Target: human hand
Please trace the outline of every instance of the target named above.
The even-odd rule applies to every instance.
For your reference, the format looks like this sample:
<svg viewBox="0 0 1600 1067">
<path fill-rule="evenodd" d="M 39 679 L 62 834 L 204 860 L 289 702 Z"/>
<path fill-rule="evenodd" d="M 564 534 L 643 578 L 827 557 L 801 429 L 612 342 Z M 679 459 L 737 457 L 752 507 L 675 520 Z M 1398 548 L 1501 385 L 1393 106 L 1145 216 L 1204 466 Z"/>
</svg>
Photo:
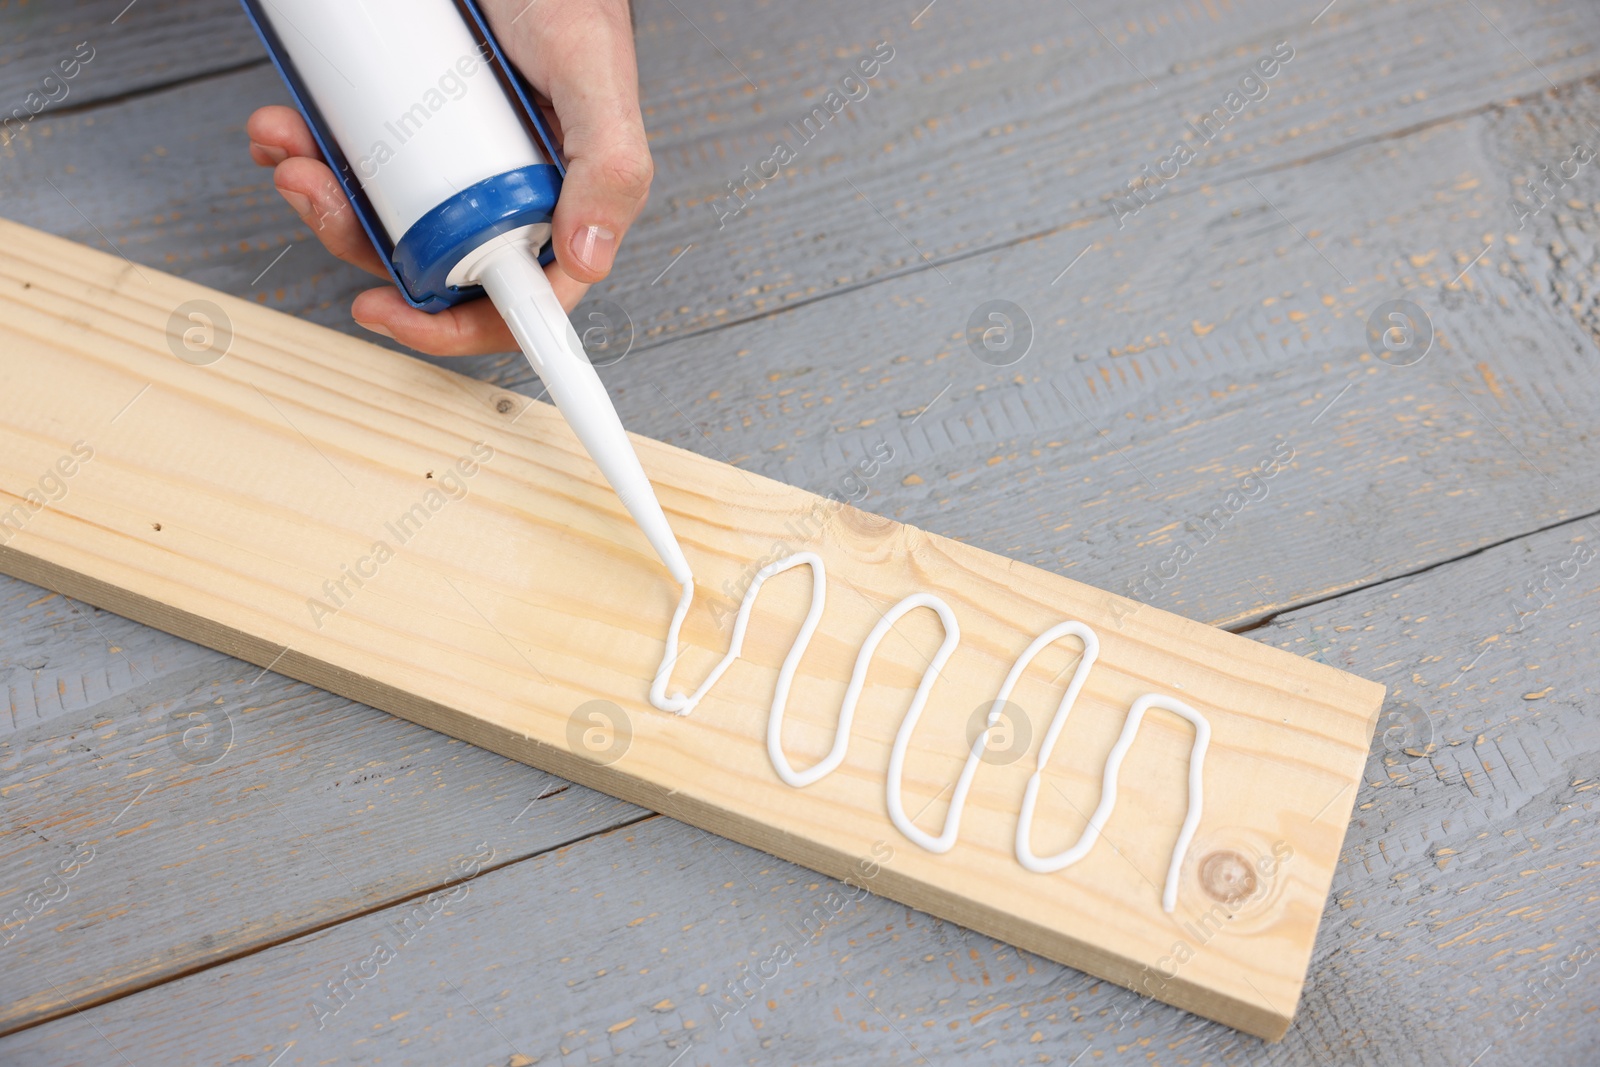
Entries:
<svg viewBox="0 0 1600 1067">
<path fill-rule="evenodd" d="M 609 274 L 619 242 L 646 202 L 653 169 L 638 100 L 637 70 L 628 0 L 482 0 L 482 7 L 506 55 L 551 104 L 553 125 L 569 165 L 553 221 L 554 262 L 545 269 L 556 295 L 570 312 L 591 285 Z M 387 280 L 388 272 L 354 214 L 332 170 L 322 160 L 308 126 L 296 110 L 282 105 L 255 110 L 247 124 L 251 155 L 257 164 L 274 167 L 274 185 L 333 255 Z M 487 300 L 471 301 L 431 315 L 411 307 L 393 284 L 361 292 L 352 305 L 353 318 L 366 328 L 432 355 L 470 355 L 514 349 L 518 346 L 494 306 Z"/>
</svg>

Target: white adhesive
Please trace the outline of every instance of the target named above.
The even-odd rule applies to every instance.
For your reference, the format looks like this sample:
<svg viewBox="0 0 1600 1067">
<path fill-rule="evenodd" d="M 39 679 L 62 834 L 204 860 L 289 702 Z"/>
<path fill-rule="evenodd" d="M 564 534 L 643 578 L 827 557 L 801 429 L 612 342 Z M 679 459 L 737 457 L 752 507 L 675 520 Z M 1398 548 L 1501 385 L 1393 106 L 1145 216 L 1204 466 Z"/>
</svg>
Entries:
<svg viewBox="0 0 1600 1067">
<path fill-rule="evenodd" d="M 763 567 L 755 575 L 739 609 L 728 651 L 692 693 L 666 693 L 678 655 L 681 629 L 693 600 L 693 582 L 686 583 L 671 622 L 662 658 L 650 690 L 650 702 L 660 710 L 686 717 L 740 655 L 754 602 L 766 580 L 803 564 L 812 570 L 812 603 L 778 674 L 768 722 L 768 755 L 779 778 L 792 787 L 809 786 L 835 770 L 845 759 L 856 707 L 877 645 L 901 617 L 922 606 L 937 612 L 946 635 L 923 675 L 893 742 L 887 775 L 887 805 L 892 822 L 901 833 L 928 852 L 947 853 L 957 841 L 964 804 L 989 737 L 1022 674 L 1038 654 L 1063 636 L 1077 637 L 1084 650 L 1041 745 L 1035 770 L 1027 784 L 1018 814 L 1016 852 L 1019 864 L 1034 873 L 1053 873 L 1081 860 L 1094 847 L 1114 808 L 1120 768 L 1147 710 L 1155 708 L 1171 711 L 1192 722 L 1196 733 L 1189 760 L 1187 813 L 1171 855 L 1162 900 L 1163 910 L 1173 912 L 1182 865 L 1203 810 L 1203 764 L 1211 729 L 1203 714 L 1172 698 L 1153 693 L 1139 697 L 1130 708 L 1121 733 L 1105 762 L 1100 801 L 1077 842 L 1065 851 L 1040 858 L 1031 849 L 1031 830 L 1041 779 L 1064 724 L 1099 655 L 1099 639 L 1088 625 L 1075 621 L 1062 622 L 1041 633 L 1013 663 L 991 707 L 985 730 L 976 738 L 958 778 L 941 833 L 936 837 L 915 826 L 903 808 L 902 787 L 904 764 L 911 738 L 934 684 L 960 640 L 959 626 L 951 608 L 937 596 L 920 592 L 901 599 L 872 629 L 858 654 L 843 701 L 831 750 L 809 769 L 796 771 L 782 750 L 783 718 L 795 674 L 822 615 L 826 593 L 825 563 L 813 552 L 800 552 Z"/>
</svg>

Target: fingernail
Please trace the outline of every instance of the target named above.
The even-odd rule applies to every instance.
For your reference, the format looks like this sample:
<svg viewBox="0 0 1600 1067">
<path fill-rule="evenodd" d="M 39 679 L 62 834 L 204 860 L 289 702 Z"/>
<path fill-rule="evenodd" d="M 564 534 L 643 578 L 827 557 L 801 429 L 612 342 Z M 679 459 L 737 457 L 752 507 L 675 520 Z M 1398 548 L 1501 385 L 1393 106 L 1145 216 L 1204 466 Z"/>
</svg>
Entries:
<svg viewBox="0 0 1600 1067">
<path fill-rule="evenodd" d="M 312 203 L 305 195 L 295 191 L 278 187 L 278 191 L 293 210 L 304 220 L 309 220 L 313 214 Z"/>
<path fill-rule="evenodd" d="M 280 147 L 267 145 L 252 141 L 250 141 L 251 148 L 270 160 L 275 165 L 284 161 L 288 158 L 287 152 Z"/>
<path fill-rule="evenodd" d="M 356 320 L 358 324 L 367 330 L 388 338 L 394 339 L 394 335 L 386 326 L 376 323 L 364 322 L 360 320 Z"/>
<path fill-rule="evenodd" d="M 571 243 L 573 252 L 581 264 L 594 273 L 604 273 L 610 270 L 615 252 L 616 238 L 613 232 L 603 226 L 591 225 L 578 231 L 574 236 Z"/>
</svg>

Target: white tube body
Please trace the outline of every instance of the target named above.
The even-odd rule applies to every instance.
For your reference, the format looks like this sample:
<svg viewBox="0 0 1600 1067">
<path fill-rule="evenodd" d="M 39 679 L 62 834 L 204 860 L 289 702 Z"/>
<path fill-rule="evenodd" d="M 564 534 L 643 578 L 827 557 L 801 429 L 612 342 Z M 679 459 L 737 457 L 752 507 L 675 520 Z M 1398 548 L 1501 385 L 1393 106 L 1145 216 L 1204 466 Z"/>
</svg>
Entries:
<svg viewBox="0 0 1600 1067">
<path fill-rule="evenodd" d="M 261 7 L 315 105 L 317 106 L 394 243 L 426 212 L 475 183 L 512 170 L 549 162 L 520 119 L 517 107 L 480 53 L 475 33 L 452 0 L 272 0 Z"/>
</svg>

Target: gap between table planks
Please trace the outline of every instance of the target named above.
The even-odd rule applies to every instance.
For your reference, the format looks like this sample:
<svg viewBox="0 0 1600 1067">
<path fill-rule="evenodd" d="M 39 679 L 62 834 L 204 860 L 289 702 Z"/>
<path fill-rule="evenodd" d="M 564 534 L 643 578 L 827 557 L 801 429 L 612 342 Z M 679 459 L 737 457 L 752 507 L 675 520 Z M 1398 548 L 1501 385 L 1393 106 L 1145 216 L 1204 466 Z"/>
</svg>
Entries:
<svg viewBox="0 0 1600 1067">
<path fill-rule="evenodd" d="M 861 861 L 894 851 L 868 881 L 873 891 L 1266 1038 L 1280 1037 L 1292 1018 L 1384 688 L 1342 672 L 846 506 L 807 538 L 791 528 L 820 498 L 645 438 L 636 442 L 702 584 L 677 684 L 694 683 L 728 644 L 711 604 L 778 540 L 820 552 L 829 564 L 829 606 L 797 679 L 785 749 L 803 767 L 827 750 L 844 681 L 866 631 L 901 596 L 927 589 L 953 603 L 964 637 L 938 685 L 907 756 L 906 805 L 925 829 L 943 823 L 944 794 L 966 754 L 968 724 L 1032 636 L 1065 617 L 1081 619 L 1099 632 L 1103 648 L 1050 768 L 1034 841 L 1041 854 L 1074 841 L 1098 794 L 1103 761 L 1134 697 L 1151 690 L 1177 695 L 1211 719 L 1205 811 L 1171 916 L 1160 911 L 1160 884 L 1183 811 L 1191 728 L 1168 715 L 1150 715 L 1128 760 L 1107 837 L 1078 865 L 1052 876 L 1024 872 L 1011 852 L 1016 810 L 1034 757 L 979 768 L 955 849 L 938 857 L 903 839 L 887 820 L 884 785 L 889 745 L 939 635 L 929 617 L 910 618 L 880 647 L 843 766 L 804 791 L 779 783 L 765 754 L 766 706 L 810 587 L 799 574 L 775 580 L 755 611 L 743 658 L 689 719 L 656 713 L 644 700 L 677 591 L 553 408 L 16 224 L 0 223 L 0 292 L 6 341 L 0 363 L 0 503 L 9 511 L 83 440 L 95 453 L 64 480 L 66 492 L 0 545 L 0 569 L 835 876 L 861 880 Z M 447 469 L 481 442 L 494 454 L 336 613 L 318 618 L 308 604 L 381 541 L 397 541 L 386 525 L 443 485 Z M 1294 858 L 1214 934 L 1193 924 L 1216 910 L 1199 881 L 1200 860 L 1218 851 L 1266 857 L 1285 844 Z M 210 301 L 231 323 L 228 354 L 207 367 L 180 361 L 169 348 L 173 311 L 188 300 Z M 1041 655 L 1013 696 L 1041 737 L 1078 653 L 1064 641 Z M 631 745 L 608 765 L 574 744 L 576 709 L 597 698 L 620 706 Z M 1182 940 L 1197 953 L 1167 978 L 1150 970 Z"/>
</svg>

